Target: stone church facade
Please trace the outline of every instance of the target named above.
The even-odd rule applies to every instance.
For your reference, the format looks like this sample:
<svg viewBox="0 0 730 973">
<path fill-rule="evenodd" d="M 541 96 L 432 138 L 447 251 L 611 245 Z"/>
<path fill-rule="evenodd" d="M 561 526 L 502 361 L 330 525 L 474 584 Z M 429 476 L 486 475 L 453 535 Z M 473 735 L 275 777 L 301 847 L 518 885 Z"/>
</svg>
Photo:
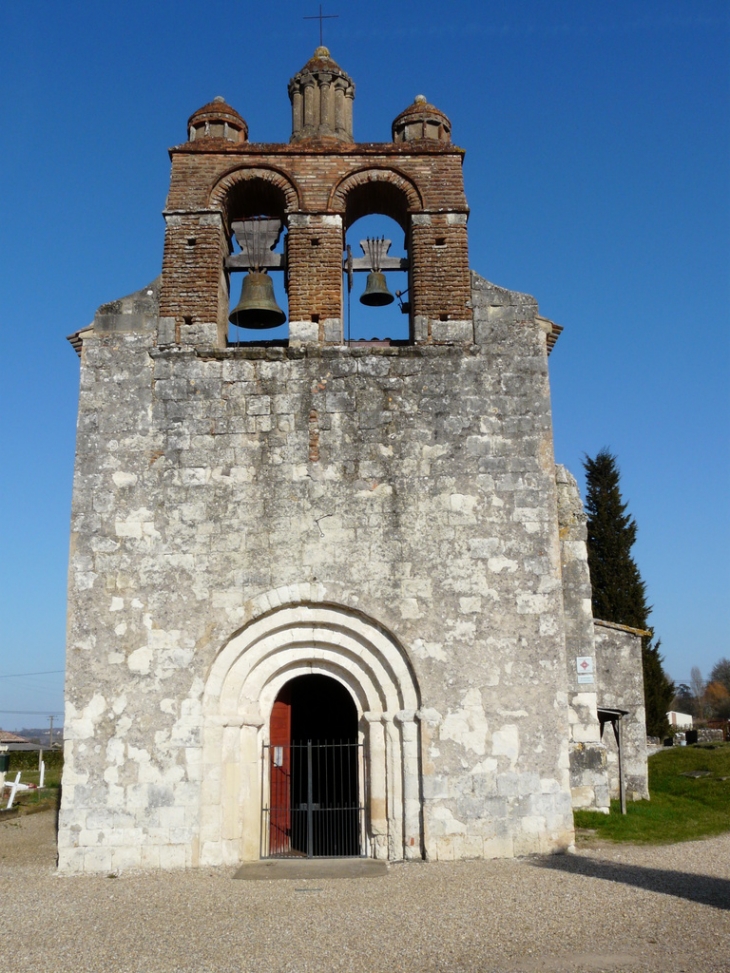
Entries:
<svg viewBox="0 0 730 973">
<path fill-rule="evenodd" d="M 623 726 L 623 767 L 629 797 L 647 797 L 639 633 L 593 623 L 585 545 L 585 521 L 575 480 L 554 462 L 547 357 L 562 329 L 540 316 L 535 299 L 493 285 L 470 270 L 461 150 L 452 145 L 449 119 L 420 97 L 394 120 L 392 143 L 354 143 L 351 133 L 354 84 L 322 47 L 289 84 L 293 137 L 288 144 L 251 143 L 244 119 L 219 98 L 190 117 L 187 142 L 173 149 L 162 274 L 150 287 L 100 308 L 92 324 L 71 337 L 82 362 L 72 519 L 63 796 L 59 830 L 59 868 L 66 872 L 233 864 L 271 854 L 354 854 L 386 859 L 493 857 L 564 851 L 574 842 L 572 806 L 607 810 L 615 757 L 606 727 Z M 343 234 L 362 215 L 390 216 L 405 233 L 407 258 L 381 260 L 407 269 L 409 340 L 398 342 L 347 342 L 343 325 L 348 271 Z M 231 282 L 239 270 L 286 275 L 289 339 L 277 343 L 228 341 Z M 312 761 L 311 741 L 346 741 L 349 771 L 331 770 L 341 791 L 338 825 Z M 233 246 L 275 220 L 286 232 L 285 253 L 234 253 Z M 328 813 L 334 844 L 313 833 Z"/>
</svg>

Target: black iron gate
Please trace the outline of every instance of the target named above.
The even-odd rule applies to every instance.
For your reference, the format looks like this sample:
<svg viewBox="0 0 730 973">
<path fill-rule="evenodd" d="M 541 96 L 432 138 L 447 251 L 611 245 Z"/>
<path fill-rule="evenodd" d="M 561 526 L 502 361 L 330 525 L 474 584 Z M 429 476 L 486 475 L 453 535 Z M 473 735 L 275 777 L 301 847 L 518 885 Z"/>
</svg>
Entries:
<svg viewBox="0 0 730 973">
<path fill-rule="evenodd" d="M 358 857 L 365 854 L 364 827 L 364 800 L 361 795 L 365 778 L 363 745 L 355 743 L 315 743 L 309 742 L 279 746 L 265 745 L 263 756 L 265 773 L 264 780 L 268 780 L 268 802 L 264 796 L 262 828 L 262 857 Z"/>
</svg>

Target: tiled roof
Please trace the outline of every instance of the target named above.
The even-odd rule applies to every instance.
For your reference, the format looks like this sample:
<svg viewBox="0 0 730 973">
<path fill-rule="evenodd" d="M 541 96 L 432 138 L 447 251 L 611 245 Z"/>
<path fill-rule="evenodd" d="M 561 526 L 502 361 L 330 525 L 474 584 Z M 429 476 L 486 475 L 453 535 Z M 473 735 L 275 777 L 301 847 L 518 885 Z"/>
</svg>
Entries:
<svg viewBox="0 0 730 973">
<path fill-rule="evenodd" d="M 30 743 L 30 741 L 23 737 L 8 731 L 0 730 L 0 744 L 19 743 Z"/>
</svg>

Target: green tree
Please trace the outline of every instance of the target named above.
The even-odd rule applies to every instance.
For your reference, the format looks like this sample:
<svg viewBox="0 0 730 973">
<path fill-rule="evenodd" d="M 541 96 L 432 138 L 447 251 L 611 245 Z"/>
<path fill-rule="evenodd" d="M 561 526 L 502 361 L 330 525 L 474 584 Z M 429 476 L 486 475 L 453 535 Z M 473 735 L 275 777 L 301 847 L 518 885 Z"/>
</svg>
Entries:
<svg viewBox="0 0 730 973">
<path fill-rule="evenodd" d="M 620 473 L 615 456 L 604 448 L 593 458 L 585 456 L 588 560 L 592 585 L 593 614 L 595 618 L 649 631 L 648 617 L 652 610 L 646 599 L 646 587 L 631 553 L 637 535 L 637 523 L 628 513 L 620 492 Z M 658 642 L 654 644 L 653 633 L 642 640 L 642 654 L 647 730 L 650 735 L 663 736 L 668 728 L 666 715 L 674 695 L 674 686 L 664 671 Z"/>
<path fill-rule="evenodd" d="M 694 698 L 689 685 L 684 682 L 675 687 L 675 696 L 671 705 L 671 709 L 688 715 L 696 716 L 696 710 Z"/>
</svg>

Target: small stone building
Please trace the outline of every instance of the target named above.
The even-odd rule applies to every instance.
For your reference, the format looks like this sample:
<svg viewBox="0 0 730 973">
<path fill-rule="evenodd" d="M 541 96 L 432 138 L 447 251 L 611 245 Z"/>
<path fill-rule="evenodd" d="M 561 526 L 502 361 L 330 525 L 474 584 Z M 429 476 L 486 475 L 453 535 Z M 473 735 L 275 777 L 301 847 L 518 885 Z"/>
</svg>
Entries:
<svg viewBox="0 0 730 973">
<path fill-rule="evenodd" d="M 82 361 L 72 520 L 63 795 L 59 832 L 59 867 L 66 872 L 229 864 L 271 855 L 365 855 L 383 859 L 454 859 L 564 851 L 574 842 L 572 807 L 609 808 L 607 750 L 598 718 L 602 692 L 627 713 L 615 670 L 630 665 L 636 726 L 632 792 L 646 796 L 639 658 L 594 636 L 582 506 L 574 478 L 554 462 L 547 358 L 562 328 L 541 316 L 534 298 L 495 286 L 469 269 L 463 151 L 452 144 L 449 118 L 420 96 L 394 120 L 391 143 L 355 143 L 352 134 L 354 83 L 322 47 L 289 84 L 293 131 L 289 144 L 252 143 L 244 119 L 220 98 L 191 115 L 186 142 L 173 148 L 162 273 L 147 289 L 99 308 L 92 325 L 70 337 Z M 350 342 L 344 327 L 347 290 L 354 274 L 367 272 L 371 302 L 387 300 L 387 274 L 406 271 L 407 341 Z M 369 213 L 388 216 L 404 235 L 406 257 L 388 257 L 386 246 L 367 245 L 358 259 L 345 247 L 348 228 Z M 287 318 L 287 338 L 263 342 L 260 328 Z M 280 309 L 270 283 L 277 273 L 286 281 L 287 311 Z M 244 328 L 245 340 L 229 340 L 229 316 Z M 233 310 L 235 283 L 245 273 L 242 299 Z"/>
</svg>

